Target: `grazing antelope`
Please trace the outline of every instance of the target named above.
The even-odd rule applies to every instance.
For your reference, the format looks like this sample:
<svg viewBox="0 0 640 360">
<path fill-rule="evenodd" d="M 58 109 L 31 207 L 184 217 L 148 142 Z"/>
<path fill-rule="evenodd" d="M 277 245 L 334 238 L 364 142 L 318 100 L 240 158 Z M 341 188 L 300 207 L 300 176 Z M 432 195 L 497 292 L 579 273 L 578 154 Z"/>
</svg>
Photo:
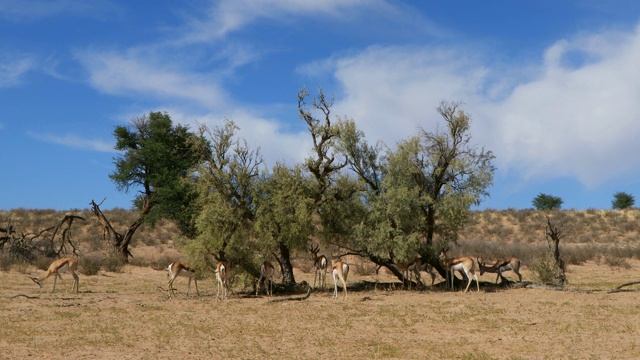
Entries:
<svg viewBox="0 0 640 360">
<path fill-rule="evenodd" d="M 228 299 L 228 273 L 230 270 L 230 263 L 226 262 L 220 261 L 217 265 L 215 272 L 217 281 L 217 293 L 216 297 L 220 299 L 221 291 L 222 286 L 222 299 Z"/>
<path fill-rule="evenodd" d="M 332 261 L 332 273 L 334 284 L 334 299 L 337 299 L 338 295 L 338 289 L 337 284 L 339 279 L 341 283 L 343 288 L 344 296 L 345 301 L 347 297 L 347 285 L 346 283 L 349 271 L 349 265 L 340 261 Z"/>
<path fill-rule="evenodd" d="M 464 292 L 467 292 L 470 285 L 472 281 L 472 276 L 476 281 L 477 287 L 477 291 L 479 291 L 479 283 L 477 275 L 475 273 L 475 263 L 473 258 L 469 257 L 447 258 L 444 251 L 440 254 L 439 258 L 442 264 L 447 271 L 447 285 L 449 282 L 449 278 L 451 278 L 451 286 L 453 289 L 455 274 L 454 276 L 455 271 L 460 272 L 468 281 L 467 285 Z M 449 277 L 449 272 L 451 273 Z"/>
<path fill-rule="evenodd" d="M 432 265 L 426 262 L 422 262 L 419 268 L 420 271 L 424 271 L 428 273 L 431 277 L 432 278 L 432 282 L 431 287 L 433 287 L 435 281 L 436 275 L 436 273 Z"/>
<path fill-rule="evenodd" d="M 258 295 L 261 283 L 264 278 L 265 290 L 270 297 L 272 294 L 273 282 L 274 272 L 275 274 L 275 269 L 272 263 L 266 261 L 261 265 L 260 272 L 260 277 L 258 280 L 256 288 L 256 295 Z"/>
<path fill-rule="evenodd" d="M 314 277 L 314 283 L 313 288 L 316 288 L 316 279 L 323 290 L 324 289 L 326 281 L 327 266 L 328 262 L 326 256 L 322 255 L 318 256 L 319 246 L 315 245 L 308 248 L 312 255 L 311 260 L 314 260 L 314 270 L 315 268 Z"/>
<path fill-rule="evenodd" d="M 52 291 L 52 294 L 55 290 L 57 278 L 59 277 L 65 287 L 65 291 L 67 291 L 66 286 L 60 274 L 62 272 L 69 272 L 72 276 L 74 280 L 72 291 L 78 293 L 79 277 L 75 272 L 76 268 L 77 270 L 78 262 L 75 258 L 66 257 L 57 260 L 51 263 L 46 273 L 42 276 L 38 278 L 32 277 L 30 278 L 42 289 L 42 284 L 49 276 L 54 275 L 54 282 Z"/>
<path fill-rule="evenodd" d="M 411 291 L 412 279 L 413 274 L 415 274 L 418 282 L 421 284 L 420 273 L 420 269 L 422 265 L 420 257 L 416 257 L 413 261 L 407 262 L 400 262 L 393 265 L 402 273 L 402 279 L 403 287 L 404 289 L 405 279 L 409 279 L 409 283 L 408 286 Z"/>
<path fill-rule="evenodd" d="M 188 286 L 187 290 L 186 295 L 188 295 L 190 290 L 191 280 L 193 279 L 195 283 L 196 290 L 199 297 L 199 292 L 195 270 L 184 264 L 176 261 L 170 264 L 167 269 L 168 284 L 170 296 L 175 296 L 175 290 L 172 285 L 178 276 L 187 277 L 188 279 Z"/>
<path fill-rule="evenodd" d="M 522 282 L 522 276 L 519 271 L 521 262 L 518 258 L 510 258 L 502 260 L 499 260 L 493 265 L 488 266 L 483 260 L 482 258 L 477 258 L 481 275 L 486 272 L 489 273 L 497 273 L 496 283 L 498 283 L 498 279 L 506 280 L 502 273 L 510 270 L 514 272 L 518 277 L 520 282 Z"/>
</svg>

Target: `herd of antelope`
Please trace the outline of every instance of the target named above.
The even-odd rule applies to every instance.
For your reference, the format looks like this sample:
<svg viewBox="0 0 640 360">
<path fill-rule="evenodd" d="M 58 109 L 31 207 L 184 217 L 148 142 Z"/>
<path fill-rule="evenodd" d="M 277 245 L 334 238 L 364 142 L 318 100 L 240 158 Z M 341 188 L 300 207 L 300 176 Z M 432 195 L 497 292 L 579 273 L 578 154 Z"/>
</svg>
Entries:
<svg viewBox="0 0 640 360">
<path fill-rule="evenodd" d="M 513 271 L 518 277 L 518 281 L 522 281 L 520 270 L 521 261 L 515 257 L 496 261 L 493 265 L 487 265 L 482 258 L 475 259 L 465 256 L 452 258 L 448 258 L 443 250 L 439 257 L 440 264 L 446 269 L 446 285 L 453 287 L 455 272 L 459 272 L 467 282 L 464 292 L 467 292 L 474 278 L 479 292 L 479 282 L 476 273 L 476 262 L 481 276 L 485 273 L 497 273 L 496 282 L 507 280 L 502 274 L 508 271 Z M 52 292 L 55 291 L 57 277 L 61 280 L 66 289 L 60 273 L 65 272 L 70 273 L 74 280 L 72 291 L 78 292 L 79 278 L 76 272 L 78 260 L 68 257 L 53 261 L 44 275 L 38 278 L 31 278 L 40 288 L 45 279 L 53 275 L 54 279 Z M 431 286 L 433 286 L 436 277 L 436 273 L 432 265 L 422 261 L 420 256 L 411 261 L 393 264 L 402 273 L 403 287 L 407 279 L 410 290 L 414 274 L 418 284 L 422 284 L 420 277 L 420 271 L 427 272 L 431 277 Z M 188 278 L 187 296 L 189 293 L 192 279 L 195 284 L 197 295 L 199 292 L 195 270 L 180 262 L 173 262 L 167 267 L 168 287 L 169 297 L 175 296 L 174 280 L 180 276 Z M 320 248 L 316 245 L 308 248 L 311 253 L 314 269 L 314 281 L 313 288 L 325 287 L 328 260 L 325 255 L 318 255 Z M 345 300 L 347 296 L 347 279 L 349 272 L 349 264 L 338 260 L 331 263 L 331 272 L 334 284 L 333 298 L 338 298 L 338 282 L 342 287 Z M 216 266 L 215 273 L 217 284 L 217 298 L 228 299 L 228 277 L 230 269 L 230 263 L 221 261 Z M 273 281 L 275 269 L 271 262 L 266 261 L 261 264 L 260 275 L 256 285 L 256 295 L 258 295 L 263 283 L 267 295 L 271 296 L 273 292 Z"/>
</svg>

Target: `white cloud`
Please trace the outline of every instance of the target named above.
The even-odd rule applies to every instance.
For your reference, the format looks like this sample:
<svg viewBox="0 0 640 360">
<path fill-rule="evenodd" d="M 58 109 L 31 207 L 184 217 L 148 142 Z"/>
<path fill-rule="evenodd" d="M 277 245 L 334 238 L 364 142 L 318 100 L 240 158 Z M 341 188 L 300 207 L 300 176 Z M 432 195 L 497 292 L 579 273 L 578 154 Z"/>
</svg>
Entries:
<svg viewBox="0 0 640 360">
<path fill-rule="evenodd" d="M 196 128 L 196 123 L 206 125 L 212 130 L 223 125 L 225 119 L 231 119 L 240 129 L 237 133 L 238 138 L 246 140 L 249 147 L 255 150 L 259 148 L 265 164 L 269 169 L 278 162 L 282 162 L 292 165 L 300 162 L 310 154 L 310 137 L 306 130 L 302 132 L 292 132 L 287 129 L 285 124 L 278 120 L 265 117 L 260 114 L 244 108 L 229 109 L 227 113 L 217 112 L 194 113 L 185 108 L 174 107 L 165 109 L 175 123 L 189 125 L 192 130 Z"/>
<path fill-rule="evenodd" d="M 214 108 L 222 105 L 228 102 L 227 96 L 219 86 L 217 75 L 213 74 L 192 73 L 173 67 L 169 63 L 162 64 L 153 62 L 149 53 L 132 51 L 127 54 L 103 51 L 86 51 L 78 54 L 79 59 L 89 73 L 89 80 L 92 86 L 105 93 L 120 95 L 131 93 L 157 97 L 163 99 L 175 99 L 191 101 L 205 107 Z"/>
<path fill-rule="evenodd" d="M 432 131 L 438 119 L 436 108 L 442 100 L 473 102 L 481 94 L 487 70 L 481 65 L 469 60 L 469 56 L 461 51 L 446 49 L 410 47 L 372 47 L 353 57 L 338 59 L 335 64 L 335 75 L 341 85 L 344 96 L 336 105 L 336 111 L 340 114 L 353 118 L 371 141 L 381 139 L 392 147 L 396 141 L 417 134 L 418 126 Z"/>
<path fill-rule="evenodd" d="M 319 0 L 315 1 L 301 0 L 263 0 L 259 1 L 247 0 L 221 0 L 215 2 L 202 19 L 192 21 L 188 33 L 183 40 L 189 42 L 206 42 L 219 39 L 235 31 L 260 18 L 266 18 L 281 21 L 289 21 L 296 16 L 329 16 L 335 18 L 353 19 L 357 14 L 354 10 L 370 9 L 377 12 L 394 11 L 393 7 L 384 0 Z"/>
<path fill-rule="evenodd" d="M 525 178 L 546 178 L 564 176 L 575 176 L 588 187 L 595 187 L 607 181 L 626 175 L 640 164 L 635 154 L 640 150 L 635 134 L 640 133 L 640 104 L 637 100 L 640 92 L 640 33 L 636 31 L 622 38 L 619 33 L 603 34 L 559 42 L 548 48 L 540 76 L 533 81 L 520 84 L 504 102 L 497 104 L 493 115 L 497 119 L 498 135 L 493 141 L 496 152 L 503 156 L 505 164 L 522 173 Z M 586 63 L 575 65 L 571 64 L 569 55 L 587 59 Z"/>
<path fill-rule="evenodd" d="M 520 70 L 517 63 L 505 73 L 519 78 L 509 78 L 507 87 L 498 79 L 504 70 L 482 60 L 483 54 L 473 54 L 457 49 L 402 47 L 373 47 L 353 56 L 330 60 L 335 68 L 335 76 L 341 85 L 343 96 L 336 105 L 338 112 L 353 118 L 366 133 L 370 143 L 380 138 L 389 145 L 416 133 L 418 126 L 432 131 L 439 120 L 435 109 L 441 100 L 463 101 L 465 110 L 473 117 L 472 133 L 475 142 L 497 154 L 496 162 L 500 170 L 520 175 L 523 180 L 536 180 L 563 177 L 575 177 L 588 188 L 638 172 L 640 161 L 636 155 L 640 150 L 636 135 L 640 133 L 640 103 L 637 98 L 640 93 L 640 31 L 631 33 L 604 33 L 563 40 L 551 45 L 543 56 L 536 75 L 532 77 L 529 68 Z M 317 61 L 326 69 L 326 62 Z"/>
<path fill-rule="evenodd" d="M 69 134 L 63 136 L 46 133 L 39 133 L 29 132 L 28 135 L 33 138 L 39 141 L 61 145 L 68 147 L 82 149 L 104 152 L 115 152 L 113 143 L 109 143 L 102 140 L 88 139 L 80 137 L 75 135 Z"/>
</svg>

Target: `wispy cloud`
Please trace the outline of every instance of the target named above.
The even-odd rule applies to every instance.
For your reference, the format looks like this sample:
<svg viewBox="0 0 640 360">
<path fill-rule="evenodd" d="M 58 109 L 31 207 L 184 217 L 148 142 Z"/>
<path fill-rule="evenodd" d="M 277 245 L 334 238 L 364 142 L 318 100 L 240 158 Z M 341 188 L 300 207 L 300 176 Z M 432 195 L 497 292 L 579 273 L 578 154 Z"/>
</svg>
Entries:
<svg viewBox="0 0 640 360">
<path fill-rule="evenodd" d="M 32 138 L 39 141 L 60 145 L 67 147 L 88 150 L 103 152 L 115 152 L 113 143 L 109 143 L 102 140 L 90 139 L 83 138 L 75 135 L 69 134 L 63 136 L 46 133 L 40 133 L 28 132 L 28 135 Z"/>
<path fill-rule="evenodd" d="M 207 42 L 219 39 L 233 32 L 238 30 L 259 19 L 267 19 L 287 22 L 298 16 L 309 16 L 347 19 L 353 21 L 362 11 L 366 10 L 389 14 L 391 12 L 395 11 L 396 7 L 392 6 L 385 0 L 325 0 L 319 1 L 297 0 L 265 0 L 261 1 L 243 0 L 216 0 L 203 17 L 191 21 L 187 27 L 186 34 L 182 40 L 188 42 Z"/>
<path fill-rule="evenodd" d="M 24 75 L 35 68 L 35 60 L 31 57 L 23 57 L 19 58 L 0 58 L 0 87 L 9 87 L 18 85 L 21 81 Z"/>
<path fill-rule="evenodd" d="M 32 0 L 28 1 L 0 0 L 0 17 L 8 21 L 17 22 L 27 22 L 38 21 L 42 19 L 63 14 L 66 15 L 79 15 L 88 16 L 94 18 L 105 18 L 113 17 L 115 13 L 121 11 L 110 1 L 102 0 L 98 0 L 87 2 L 71 0 Z"/>
<path fill-rule="evenodd" d="M 212 108 L 225 104 L 228 100 L 226 95 L 219 85 L 217 75 L 213 73 L 205 74 L 186 71 L 178 68 L 172 68 L 170 63 L 155 63 L 143 54 L 137 53 L 128 54 L 105 51 L 85 51 L 78 54 L 78 58 L 88 72 L 90 84 L 98 90 L 109 94 L 122 95 L 134 93 L 139 96 L 151 96 L 166 100 L 184 100 L 194 102 L 206 107 Z"/>
</svg>

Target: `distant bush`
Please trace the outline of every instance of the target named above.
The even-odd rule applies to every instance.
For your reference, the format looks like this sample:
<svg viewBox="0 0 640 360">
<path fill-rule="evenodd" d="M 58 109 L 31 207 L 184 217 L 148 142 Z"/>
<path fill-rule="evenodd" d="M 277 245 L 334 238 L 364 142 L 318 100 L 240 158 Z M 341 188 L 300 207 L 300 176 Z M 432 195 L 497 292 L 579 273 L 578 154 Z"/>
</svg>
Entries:
<svg viewBox="0 0 640 360">
<path fill-rule="evenodd" d="M 545 284 L 556 284 L 556 270 L 554 262 L 548 256 L 544 256 L 539 258 L 531 264 L 531 269 L 539 280 L 541 282 Z"/>
<path fill-rule="evenodd" d="M 547 194 L 540 193 L 539 195 L 535 197 L 532 201 L 532 205 L 538 210 L 552 210 L 561 208 L 563 202 L 562 198 L 554 196 Z"/>
<path fill-rule="evenodd" d="M 54 262 L 56 259 L 48 257 L 42 256 L 36 256 L 33 262 L 33 266 L 34 265 L 39 269 L 44 271 L 48 270 L 48 269 L 52 262 Z"/>
<path fill-rule="evenodd" d="M 149 267 L 155 270 L 165 270 L 172 262 L 176 261 L 175 257 L 170 256 L 166 255 L 163 255 L 149 258 L 147 257 L 136 257 L 130 260 L 130 264 L 134 266 L 145 267 Z"/>
<path fill-rule="evenodd" d="M 100 260 L 101 268 L 106 271 L 113 272 L 121 272 L 123 267 L 125 263 L 123 259 L 119 255 L 111 253 Z"/>
<path fill-rule="evenodd" d="M 97 275 L 100 269 L 100 265 L 101 259 L 96 256 L 84 256 L 79 259 L 79 270 L 82 274 L 90 276 Z"/>
<path fill-rule="evenodd" d="M 377 267 L 377 265 L 371 262 L 364 262 L 360 263 L 357 263 L 350 267 L 353 269 L 354 273 L 358 275 L 359 276 L 368 276 L 375 275 Z"/>
<path fill-rule="evenodd" d="M 609 266 L 613 268 L 618 268 L 629 269 L 632 267 L 631 266 L 628 261 L 624 258 L 611 256 L 605 256 L 604 259 L 604 263 Z"/>
<path fill-rule="evenodd" d="M 614 198 L 612 202 L 612 208 L 618 210 L 625 209 L 633 207 L 635 203 L 635 199 L 634 196 L 624 192 L 618 192 L 614 194 Z"/>
<path fill-rule="evenodd" d="M 6 272 L 10 271 L 12 266 L 15 262 L 15 258 L 12 256 L 8 254 L 4 253 L 0 253 L 0 270 Z"/>
</svg>

